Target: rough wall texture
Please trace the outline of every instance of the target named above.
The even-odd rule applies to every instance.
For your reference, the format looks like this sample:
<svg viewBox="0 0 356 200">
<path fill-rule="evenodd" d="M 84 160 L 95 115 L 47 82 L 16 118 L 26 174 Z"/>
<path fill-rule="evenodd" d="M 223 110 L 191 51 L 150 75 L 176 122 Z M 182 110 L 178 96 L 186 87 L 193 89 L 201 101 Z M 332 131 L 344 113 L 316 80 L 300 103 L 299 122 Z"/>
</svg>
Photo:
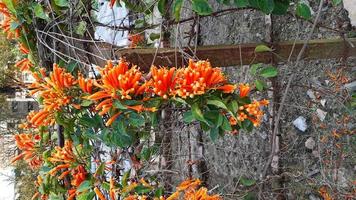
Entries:
<svg viewBox="0 0 356 200">
<path fill-rule="evenodd" d="M 175 184 L 191 174 L 195 177 L 200 177 L 215 192 L 220 192 L 225 195 L 223 199 L 239 199 L 244 197 L 249 191 L 253 191 L 258 199 L 322 199 L 317 192 L 322 185 L 334 189 L 340 199 L 345 197 L 352 189 L 352 182 L 355 178 L 355 157 L 352 153 L 355 149 L 355 139 L 352 133 L 355 121 L 351 119 L 344 119 L 343 115 L 351 111 L 346 107 L 348 95 L 346 91 L 341 89 L 343 84 L 351 81 L 356 72 L 351 69 L 356 65 L 355 58 L 350 59 L 302 61 L 299 65 L 289 62 L 273 64 L 279 68 L 279 76 L 273 85 L 279 88 L 271 88 L 271 92 L 255 93 L 256 97 L 260 98 L 264 97 L 279 100 L 272 103 L 271 107 L 280 105 L 280 99 L 291 74 L 296 73 L 287 97 L 280 121 L 278 162 L 277 166 L 278 170 L 273 172 L 269 169 L 266 176 L 261 177 L 271 151 L 271 122 L 273 117 L 272 108 L 267 109 L 263 125 L 251 134 L 242 132 L 236 136 L 227 135 L 214 143 L 209 139 L 208 135 L 200 130 L 198 125 L 184 126 L 176 123 L 172 132 L 173 161 L 169 169 L 175 173 L 169 174 Z M 256 11 L 243 10 L 220 16 L 198 19 L 194 22 L 178 25 L 172 32 L 172 44 L 178 47 L 190 44 L 194 51 L 194 45 L 209 45 L 251 43 L 278 41 L 305 40 L 311 28 L 312 24 L 291 16 L 266 16 Z M 347 13 L 342 6 L 333 7 L 330 2 L 323 5 L 320 22 L 311 39 L 327 39 L 344 36 L 343 34 L 332 29 L 346 31 L 351 28 Z M 231 79 L 238 82 L 248 82 L 253 80 L 248 71 L 249 66 L 232 66 L 224 69 Z M 308 129 L 304 132 L 297 130 L 293 125 L 293 121 L 300 116 L 306 117 Z M 256 184 L 251 187 L 243 187 L 239 181 L 241 177 L 257 180 Z M 211 0 L 212 7 L 216 10 L 221 10 L 223 6 Z M 182 18 L 192 16 L 191 10 L 184 9 Z M 172 119 L 176 122 L 181 117 L 180 113 L 175 113 Z M 316 1 L 311 1 L 311 5 L 316 12 L 318 6 Z M 335 138 L 334 130 L 341 136 Z"/>
</svg>

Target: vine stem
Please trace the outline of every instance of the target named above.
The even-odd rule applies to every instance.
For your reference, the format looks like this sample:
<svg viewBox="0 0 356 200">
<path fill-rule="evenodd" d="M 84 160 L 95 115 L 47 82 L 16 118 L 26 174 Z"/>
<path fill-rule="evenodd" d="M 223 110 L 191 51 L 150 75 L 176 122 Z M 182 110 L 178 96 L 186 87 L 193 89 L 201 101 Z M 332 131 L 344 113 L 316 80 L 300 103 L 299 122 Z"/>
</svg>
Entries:
<svg viewBox="0 0 356 200">
<path fill-rule="evenodd" d="M 265 166 L 261 176 L 262 180 L 266 175 L 270 165 L 271 165 L 274 155 L 275 157 L 276 145 L 276 137 L 279 130 L 279 123 L 283 109 L 284 109 L 284 104 L 288 95 L 292 81 L 294 80 L 295 74 L 296 73 L 292 73 L 288 80 L 287 85 L 285 89 L 283 94 L 281 103 L 278 109 L 277 116 L 275 122 L 274 128 L 272 134 L 272 146 L 271 153 Z M 294 69 L 299 66 L 300 61 L 306 49 L 311 38 L 318 23 L 322 9 L 322 6 L 325 0 L 321 0 L 319 4 L 318 10 L 312 28 L 307 37 L 307 38 L 304 43 L 303 46 L 298 55 L 294 67 L 291 68 Z"/>
</svg>

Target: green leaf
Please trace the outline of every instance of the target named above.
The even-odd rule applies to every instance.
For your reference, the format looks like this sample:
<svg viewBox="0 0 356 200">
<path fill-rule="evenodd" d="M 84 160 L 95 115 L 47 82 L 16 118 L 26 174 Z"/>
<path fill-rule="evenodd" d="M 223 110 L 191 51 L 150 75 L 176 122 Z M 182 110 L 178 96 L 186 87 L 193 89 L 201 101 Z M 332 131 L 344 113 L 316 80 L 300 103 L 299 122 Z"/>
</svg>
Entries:
<svg viewBox="0 0 356 200">
<path fill-rule="evenodd" d="M 113 106 L 114 104 L 114 107 L 118 109 L 125 110 L 128 108 L 119 101 L 120 100 L 115 100 Z"/>
<path fill-rule="evenodd" d="M 101 117 L 98 115 L 97 114 L 93 117 L 91 117 L 87 114 L 86 114 L 82 116 L 81 116 L 79 120 L 79 123 L 85 126 L 90 127 L 100 127 L 101 123 L 100 124 L 101 120 Z"/>
<path fill-rule="evenodd" d="M 239 8 L 247 7 L 249 5 L 248 0 L 234 0 L 235 7 L 236 6 Z"/>
<path fill-rule="evenodd" d="M 110 140 L 105 143 L 113 144 L 118 146 L 122 148 L 130 146 L 134 141 L 134 139 L 130 134 L 126 133 L 126 128 L 124 124 L 123 120 L 120 120 L 116 123 L 114 123 L 114 132 L 110 133 L 106 133 L 111 135 L 107 137 L 106 138 Z"/>
<path fill-rule="evenodd" d="M 271 66 L 270 66 L 263 68 L 259 73 L 259 75 L 265 78 L 269 78 L 277 76 L 278 72 L 278 71 L 275 67 Z"/>
<path fill-rule="evenodd" d="M 193 117 L 199 121 L 203 122 L 207 122 L 206 121 L 203 115 L 201 110 L 200 109 L 198 104 L 196 103 L 192 105 L 191 109 Z"/>
<path fill-rule="evenodd" d="M 298 2 L 296 12 L 297 15 L 301 17 L 306 19 L 310 19 L 311 17 L 311 8 L 308 6 L 310 5 L 308 5 L 303 2 Z"/>
<path fill-rule="evenodd" d="M 187 103 L 184 99 L 177 97 L 173 97 L 172 99 L 177 102 L 181 103 L 182 104 L 187 104 Z"/>
<path fill-rule="evenodd" d="M 242 123 L 242 128 L 248 131 L 249 132 L 251 132 L 253 129 L 253 123 L 249 120 L 244 120 Z"/>
<path fill-rule="evenodd" d="M 150 40 L 154 41 L 160 38 L 160 34 L 156 33 L 151 33 L 149 36 Z"/>
<path fill-rule="evenodd" d="M 264 85 L 261 80 L 255 80 L 255 84 L 256 88 L 258 91 L 262 91 L 264 87 Z"/>
<path fill-rule="evenodd" d="M 208 3 L 208 1 L 206 0 L 192 0 L 192 9 L 200 15 L 207 15 L 211 14 L 213 10 L 212 9 Z"/>
<path fill-rule="evenodd" d="M 71 73 L 74 72 L 78 65 L 78 63 L 74 61 L 71 62 L 67 65 L 66 70 Z"/>
<path fill-rule="evenodd" d="M 232 131 L 232 128 L 230 123 L 226 116 L 223 116 L 223 122 L 221 128 L 226 131 Z"/>
<path fill-rule="evenodd" d="M 194 121 L 194 117 L 192 113 L 192 111 L 188 111 L 184 113 L 183 116 L 183 121 L 186 123 L 192 123 L 190 122 Z"/>
<path fill-rule="evenodd" d="M 34 12 L 36 17 L 46 20 L 47 20 L 49 19 L 45 12 L 44 11 L 43 6 L 42 8 L 41 4 L 37 3 L 34 7 Z"/>
<path fill-rule="evenodd" d="M 127 183 L 131 173 L 131 169 L 129 169 L 129 170 L 125 172 L 122 178 L 121 183 L 122 187 L 126 187 L 127 185 Z"/>
<path fill-rule="evenodd" d="M 66 0 L 54 0 L 55 4 L 60 7 L 68 7 L 68 1 Z"/>
<path fill-rule="evenodd" d="M 226 5 L 230 5 L 230 0 L 217 0 L 218 2 L 218 3 Z"/>
<path fill-rule="evenodd" d="M 80 21 L 75 28 L 75 33 L 81 36 L 84 36 L 85 31 L 86 33 L 87 27 L 87 23 L 84 21 Z"/>
<path fill-rule="evenodd" d="M 244 178 L 245 177 L 241 177 L 240 179 L 240 183 L 244 186 L 248 186 L 247 187 L 254 185 L 256 182 L 256 180 Z"/>
<path fill-rule="evenodd" d="M 154 196 L 158 198 L 162 196 L 164 193 L 164 189 L 161 187 L 160 187 L 155 191 L 155 195 Z"/>
<path fill-rule="evenodd" d="M 165 7 L 166 9 L 166 0 L 159 0 L 157 5 L 158 9 L 161 14 L 161 15 L 165 15 L 166 12 Z"/>
<path fill-rule="evenodd" d="M 342 1 L 343 0 L 332 0 L 333 5 L 335 6 L 339 5 Z"/>
<path fill-rule="evenodd" d="M 261 10 L 263 12 L 266 14 L 270 14 L 273 11 L 274 7 L 274 0 L 257 0 L 258 4 L 258 6 Z"/>
<path fill-rule="evenodd" d="M 249 194 L 248 192 L 246 196 L 244 196 L 243 200 L 257 200 L 258 199 L 255 193 L 251 192 L 249 192 Z"/>
<path fill-rule="evenodd" d="M 262 63 L 258 63 L 256 64 L 252 64 L 250 68 L 250 72 L 252 75 L 256 75 L 258 68 L 259 70 L 262 66 Z"/>
<path fill-rule="evenodd" d="M 140 195 L 149 193 L 152 189 L 153 188 L 142 186 L 144 185 L 137 185 L 139 186 L 135 187 L 135 189 L 134 189 L 136 193 Z"/>
<path fill-rule="evenodd" d="M 286 14 L 290 5 L 290 0 L 275 0 L 275 6 L 272 13 L 278 15 L 282 15 Z"/>
<path fill-rule="evenodd" d="M 212 111 L 208 111 L 204 113 L 204 116 L 207 121 L 208 121 L 210 126 L 212 127 L 216 127 L 216 128 L 222 125 L 223 121 L 223 115 L 218 112 L 220 111 L 216 110 L 210 110 Z"/>
<path fill-rule="evenodd" d="M 210 130 L 210 137 L 213 142 L 215 142 L 219 135 L 219 128 L 215 128 L 217 127 L 213 128 Z"/>
<path fill-rule="evenodd" d="M 180 14 L 183 3 L 183 0 L 175 0 L 173 4 L 173 11 L 176 22 L 177 20 L 178 22 L 180 18 Z"/>
<path fill-rule="evenodd" d="M 88 192 L 82 193 L 77 196 L 76 197 L 77 200 L 93 200 L 95 196 L 95 194 L 92 190 L 91 192 Z"/>
<path fill-rule="evenodd" d="M 80 185 L 77 190 L 78 194 L 80 192 L 84 192 L 92 188 L 92 183 L 90 181 L 86 180 L 87 181 L 83 181 Z"/>
<path fill-rule="evenodd" d="M 223 100 L 209 100 L 208 99 L 207 104 L 217 106 L 215 107 L 226 109 L 224 110 L 228 110 L 228 109 L 224 103 L 224 102 L 221 101 Z"/>
<path fill-rule="evenodd" d="M 234 101 L 231 101 L 228 105 L 229 110 L 233 113 L 236 114 L 238 110 L 238 104 L 236 100 L 232 100 Z"/>
<path fill-rule="evenodd" d="M 257 47 L 256 45 L 255 52 L 255 53 L 270 52 L 272 51 L 272 49 L 265 45 L 258 45 Z"/>
<path fill-rule="evenodd" d="M 135 112 L 131 112 L 129 115 L 128 121 L 130 125 L 132 125 L 136 127 L 140 127 L 144 125 L 145 124 L 145 120 L 144 116 Z"/>
<path fill-rule="evenodd" d="M 92 103 L 93 105 L 93 101 L 89 100 L 83 100 L 81 104 L 79 105 L 86 107 L 91 105 Z"/>
</svg>

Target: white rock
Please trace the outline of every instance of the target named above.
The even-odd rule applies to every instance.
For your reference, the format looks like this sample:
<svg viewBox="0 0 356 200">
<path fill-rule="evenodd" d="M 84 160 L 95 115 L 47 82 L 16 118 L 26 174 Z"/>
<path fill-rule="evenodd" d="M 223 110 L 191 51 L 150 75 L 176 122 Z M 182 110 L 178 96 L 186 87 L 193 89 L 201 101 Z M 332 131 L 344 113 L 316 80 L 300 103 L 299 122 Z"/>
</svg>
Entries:
<svg viewBox="0 0 356 200">
<path fill-rule="evenodd" d="M 326 103 L 326 100 L 325 99 L 321 99 L 320 102 L 323 107 L 325 107 Z"/>
<path fill-rule="evenodd" d="M 312 153 L 314 157 L 319 158 L 320 156 L 319 151 L 315 150 L 313 150 Z"/>
<path fill-rule="evenodd" d="M 305 132 L 307 128 L 306 120 L 303 116 L 299 116 L 298 118 L 293 121 L 293 125 L 300 130 L 300 131 Z"/>
<path fill-rule="evenodd" d="M 316 110 L 318 118 L 322 121 L 324 121 L 324 120 L 326 116 L 327 112 L 324 111 L 320 109 L 318 109 Z"/>
<path fill-rule="evenodd" d="M 317 99 L 316 98 L 315 94 L 314 93 L 310 88 L 308 91 L 307 89 L 307 94 L 309 97 L 310 98 L 313 100 Z"/>
<path fill-rule="evenodd" d="M 311 150 L 313 150 L 315 146 L 316 143 L 315 142 L 313 138 L 311 137 L 310 137 L 306 140 L 305 145 L 305 147 Z"/>
</svg>

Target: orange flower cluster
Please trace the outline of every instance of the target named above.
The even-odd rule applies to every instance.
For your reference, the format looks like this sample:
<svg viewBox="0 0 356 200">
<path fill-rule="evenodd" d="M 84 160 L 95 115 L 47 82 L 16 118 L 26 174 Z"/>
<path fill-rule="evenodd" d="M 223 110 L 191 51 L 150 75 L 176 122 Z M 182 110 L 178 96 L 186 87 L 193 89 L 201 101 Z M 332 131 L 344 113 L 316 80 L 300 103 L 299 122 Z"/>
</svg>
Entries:
<svg viewBox="0 0 356 200">
<path fill-rule="evenodd" d="M 176 68 L 169 68 L 171 69 L 163 68 L 157 68 L 156 66 L 152 66 L 150 71 L 152 76 L 152 80 L 150 84 L 148 85 L 151 85 L 153 89 L 152 89 L 155 94 L 164 98 L 165 99 L 167 99 L 169 95 L 173 94 L 175 89 L 176 78 L 174 77 L 175 69 Z"/>
<path fill-rule="evenodd" d="M 39 135 L 25 134 L 17 134 L 19 135 L 15 135 L 15 139 L 17 147 L 23 152 L 14 158 L 13 158 L 11 162 L 13 163 L 19 160 L 20 159 L 24 159 L 29 165 L 32 169 L 39 168 L 42 164 L 42 158 L 37 154 L 36 149 L 36 144 L 40 141 L 40 137 Z"/>
<path fill-rule="evenodd" d="M 66 73 L 64 69 L 59 67 L 58 65 L 54 64 L 53 71 L 48 78 L 43 69 L 40 70 L 41 74 L 33 73 L 33 75 L 36 80 L 29 88 L 31 89 L 30 95 L 38 94 L 43 100 L 43 109 L 36 114 L 29 114 L 28 119 L 35 127 L 49 125 L 54 123 L 54 118 L 53 116 L 54 112 L 60 110 L 62 106 L 68 105 L 70 103 L 71 97 L 66 94 L 67 89 L 68 89 L 76 84 L 76 80 L 70 73 Z"/>
<path fill-rule="evenodd" d="M 203 187 L 197 188 L 201 185 L 201 181 L 198 179 L 190 179 L 185 181 L 184 181 L 176 188 L 176 192 L 170 196 L 165 200 L 175 200 L 182 199 L 181 197 L 182 195 L 184 200 L 221 200 L 221 197 L 218 195 L 212 195 L 212 196 L 208 194 L 207 188 Z"/>
<path fill-rule="evenodd" d="M 115 99 L 119 100 L 132 99 L 141 99 L 146 100 L 155 95 L 167 99 L 174 96 L 178 96 L 182 98 L 192 98 L 196 95 L 201 95 L 205 93 L 209 90 L 220 90 L 225 93 L 231 93 L 235 91 L 236 86 L 228 83 L 220 68 L 213 68 L 209 61 L 201 61 L 195 62 L 190 60 L 188 67 L 178 69 L 174 68 L 158 68 L 152 65 L 150 72 L 150 79 L 146 80 L 137 66 L 129 67 L 129 64 L 121 59 L 118 64 L 114 66 L 110 60 L 104 68 L 100 69 L 101 79 L 94 83 L 100 90 L 86 97 L 86 99 L 101 102 L 95 107 L 101 116 L 112 110 L 114 113 L 106 125 L 110 125 L 121 113 L 118 111 L 113 110 L 113 103 Z M 147 111 L 155 112 L 156 108 L 146 108 L 142 105 L 128 106 L 126 107 L 138 112 Z M 81 76 L 79 82 L 81 90 L 86 92 L 91 91 L 84 83 L 89 83 L 90 79 L 85 81 Z"/>
<path fill-rule="evenodd" d="M 48 158 L 49 161 L 54 163 L 58 162 L 62 162 L 67 164 L 71 163 L 75 161 L 75 156 L 72 149 L 73 149 L 73 145 L 71 141 L 67 140 L 66 139 L 64 147 L 58 147 L 60 146 L 55 147 L 55 151 L 57 151 L 51 155 L 52 156 Z"/>
<path fill-rule="evenodd" d="M 25 58 L 21 60 L 14 65 L 17 67 L 22 71 L 27 71 L 31 68 L 29 67 L 33 67 L 33 66 L 32 62 L 27 58 Z"/>
<path fill-rule="evenodd" d="M 38 111 L 31 111 L 27 116 L 27 121 L 22 128 L 35 128 L 41 126 L 46 126 L 53 125 L 55 122 L 54 118 L 53 113 L 46 110 L 40 110 Z"/>
<path fill-rule="evenodd" d="M 56 167 L 52 168 L 48 173 L 53 176 L 60 172 L 60 174 L 58 177 L 59 180 L 63 180 L 66 176 L 71 178 L 71 189 L 68 190 L 68 200 L 70 200 L 74 199 L 77 194 L 76 190 L 80 185 L 82 182 L 86 180 L 88 174 L 84 167 L 81 165 L 75 166 L 77 167 L 72 168 L 72 164 L 76 161 L 75 155 L 73 152 L 73 145 L 71 141 L 67 140 L 66 139 L 64 147 L 55 147 L 55 151 L 47 160 L 51 162 L 57 164 Z"/>
<path fill-rule="evenodd" d="M 211 62 L 205 61 L 201 61 L 195 62 L 190 59 L 188 67 L 177 70 L 175 92 L 173 93 L 183 98 L 187 98 L 188 97 L 192 98 L 196 95 L 200 95 L 205 94 L 207 90 L 214 89 L 221 90 L 225 93 L 231 93 L 235 91 L 236 85 L 226 84 L 227 80 L 223 73 L 222 73 L 220 68 L 213 68 L 210 63 Z"/>
<path fill-rule="evenodd" d="M 97 92 L 87 97 L 87 99 L 98 101 L 102 101 L 96 106 L 96 110 L 101 110 L 98 114 L 103 115 L 107 113 L 111 110 L 113 103 L 114 99 L 132 99 L 133 96 L 142 95 L 147 89 L 147 83 L 142 83 L 142 74 L 136 66 L 129 68 L 129 63 L 122 61 L 120 61 L 118 65 L 114 66 L 110 60 L 104 68 L 100 70 L 101 78 L 98 83 L 93 83 L 101 89 Z M 137 112 L 144 111 L 150 108 L 145 108 L 141 105 L 137 106 L 132 106 L 127 108 L 129 109 L 136 110 Z M 116 112 L 108 121 L 105 125 L 110 125 L 122 112 Z"/>
<path fill-rule="evenodd" d="M 242 122 L 247 119 L 251 121 L 255 127 L 259 126 L 260 124 L 264 113 L 263 112 L 260 108 L 269 104 L 269 101 L 264 99 L 265 100 L 258 101 L 254 100 L 252 103 L 244 105 L 245 106 L 240 106 L 237 115 L 237 119 L 231 115 L 229 120 L 231 125 L 236 125 L 238 120 L 239 121 Z"/>
</svg>

